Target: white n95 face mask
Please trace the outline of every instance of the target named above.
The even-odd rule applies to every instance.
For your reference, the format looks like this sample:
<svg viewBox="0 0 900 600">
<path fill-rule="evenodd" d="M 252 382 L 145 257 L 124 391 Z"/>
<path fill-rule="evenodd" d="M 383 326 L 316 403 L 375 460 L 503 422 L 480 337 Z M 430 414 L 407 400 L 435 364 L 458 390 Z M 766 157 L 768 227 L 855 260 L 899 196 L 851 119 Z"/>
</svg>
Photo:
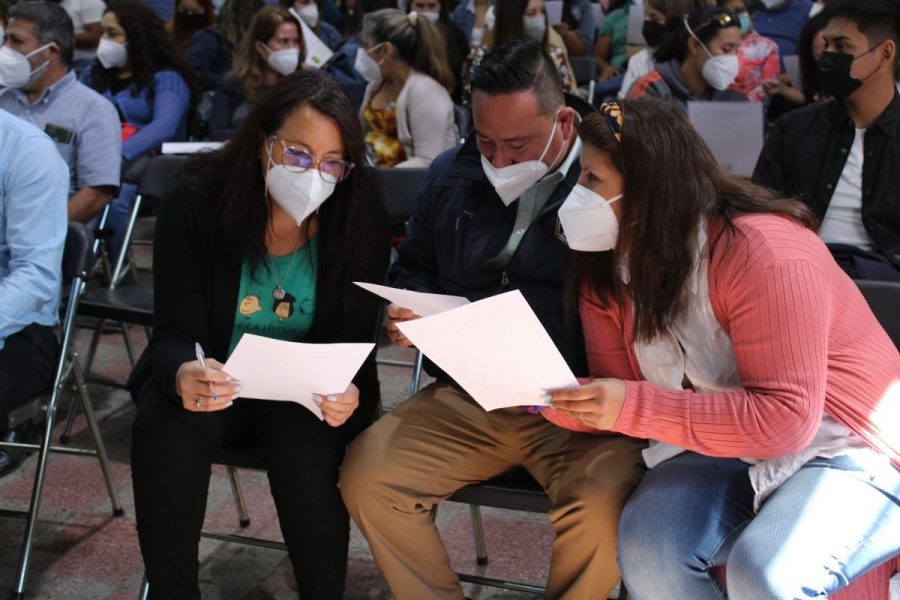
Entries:
<svg viewBox="0 0 900 600">
<path fill-rule="evenodd" d="M 97 58 L 103 67 L 107 69 L 124 67 L 127 62 L 127 50 L 125 45 L 105 38 L 101 38 L 97 50 Z"/>
<path fill-rule="evenodd" d="M 428 11 L 430 12 L 426 12 L 418 13 L 433 23 L 435 23 L 439 20 L 440 16 L 440 12 L 434 12 Z"/>
<path fill-rule="evenodd" d="M 371 83 L 380 81 L 382 77 L 379 65 L 369 54 L 372 51 L 381 46 L 381 44 L 377 44 L 367 51 L 363 48 L 358 48 L 354 64 L 354 68 L 366 81 Z"/>
<path fill-rule="evenodd" d="M 300 52 L 299 48 L 288 48 L 271 52 L 267 58 L 267 62 L 271 68 L 280 74 L 286 76 L 296 71 L 299 64 L 299 58 Z"/>
<path fill-rule="evenodd" d="M 608 200 L 584 186 L 577 184 L 558 210 L 558 216 L 569 247 L 574 250 L 586 252 L 598 252 L 612 250 L 618 242 L 619 224 L 611 204 L 621 198 L 620 194 Z"/>
<path fill-rule="evenodd" d="M 25 55 L 7 46 L 0 47 L 0 85 L 11 88 L 21 88 L 26 86 L 38 76 L 46 67 L 49 61 L 45 61 L 42 65 L 33 70 L 28 58 L 48 48 L 51 44 L 46 44 Z"/>
<path fill-rule="evenodd" d="M 494 167 L 482 153 L 481 162 L 485 174 L 503 203 L 508 206 L 545 175 L 550 168 L 543 160 L 550 146 L 558 124 L 558 113 L 556 114 L 549 138 L 539 158 L 498 168 Z M 560 149 L 560 154 L 564 148 L 564 144 Z"/>
<path fill-rule="evenodd" d="M 543 15 L 523 18 L 523 28 L 525 37 L 539 42 L 543 41 L 546 30 L 546 25 Z"/>
<path fill-rule="evenodd" d="M 324 181 L 317 168 L 311 167 L 301 172 L 293 172 L 283 165 L 274 163 L 271 153 L 272 145 L 267 147 L 269 168 L 265 178 L 266 188 L 272 199 L 294 219 L 298 226 L 308 217 L 316 211 L 332 194 L 336 184 Z"/>
<path fill-rule="evenodd" d="M 739 72 L 739 59 L 736 54 L 713 56 L 710 53 L 710 57 L 704 65 L 702 69 L 702 76 L 713 89 L 720 91 L 727 89 L 735 80 Z"/>
<path fill-rule="evenodd" d="M 296 12 L 308 27 L 314 29 L 318 23 L 319 19 L 319 13 L 317 5 L 313 3 L 305 6 Z"/>
</svg>

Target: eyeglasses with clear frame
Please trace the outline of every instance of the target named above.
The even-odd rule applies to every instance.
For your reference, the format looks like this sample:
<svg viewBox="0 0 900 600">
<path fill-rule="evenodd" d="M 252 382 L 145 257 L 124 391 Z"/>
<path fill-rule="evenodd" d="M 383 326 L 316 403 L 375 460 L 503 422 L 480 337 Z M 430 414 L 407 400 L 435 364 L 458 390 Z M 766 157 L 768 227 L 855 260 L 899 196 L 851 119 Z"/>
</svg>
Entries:
<svg viewBox="0 0 900 600">
<path fill-rule="evenodd" d="M 276 140 L 281 144 L 283 151 L 281 163 L 290 171 L 298 173 L 315 167 L 323 181 L 327 183 L 338 183 L 347 178 L 355 166 L 353 162 L 335 159 L 317 159 L 311 154 L 305 150 L 288 145 L 284 140 L 277 136 L 273 136 L 273 141 Z"/>
</svg>

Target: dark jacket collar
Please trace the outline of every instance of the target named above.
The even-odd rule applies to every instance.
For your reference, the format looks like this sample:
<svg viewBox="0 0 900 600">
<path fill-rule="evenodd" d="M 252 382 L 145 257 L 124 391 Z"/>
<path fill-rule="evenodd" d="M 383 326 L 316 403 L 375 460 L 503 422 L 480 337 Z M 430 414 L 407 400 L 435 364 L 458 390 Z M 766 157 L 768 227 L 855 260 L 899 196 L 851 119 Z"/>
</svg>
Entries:
<svg viewBox="0 0 900 600">
<path fill-rule="evenodd" d="M 893 137 L 898 134 L 898 127 L 900 127 L 900 94 L 895 87 L 893 99 L 879 118 L 873 123 L 871 127 L 878 127 L 886 136 Z M 849 115 L 843 102 L 833 99 L 828 102 L 829 106 L 829 117 L 833 127 L 839 128 L 849 120 Z"/>
</svg>

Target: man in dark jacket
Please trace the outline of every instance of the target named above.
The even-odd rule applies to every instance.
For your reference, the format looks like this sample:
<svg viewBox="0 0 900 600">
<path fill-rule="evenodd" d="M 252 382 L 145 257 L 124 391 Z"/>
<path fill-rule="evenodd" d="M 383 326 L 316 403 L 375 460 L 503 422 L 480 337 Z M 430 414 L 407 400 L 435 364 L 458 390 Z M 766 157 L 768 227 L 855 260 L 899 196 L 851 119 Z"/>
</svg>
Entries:
<svg viewBox="0 0 900 600">
<path fill-rule="evenodd" d="M 822 91 L 833 96 L 832 100 L 789 113 L 779 120 L 766 143 L 753 175 L 753 181 L 804 200 L 823 222 L 819 233 L 843 269 L 853 278 L 900 281 L 900 96 L 894 86 L 900 39 L 900 9 L 894 0 L 836 0 L 827 7 L 834 15 L 824 30 L 826 48 L 818 63 L 817 79 Z"/>
<path fill-rule="evenodd" d="M 368 540 L 376 560 L 396 599 L 463 598 L 462 590 L 428 511 L 465 484 L 486 480 L 522 464 L 548 492 L 552 506 L 549 516 L 556 532 L 546 597 L 604 598 L 619 577 L 615 563 L 615 531 L 621 507 L 641 475 L 641 443 L 618 435 L 598 436 L 564 430 L 519 407 L 486 412 L 445 374 L 434 370 L 437 381 L 403 403 L 361 435 L 351 447 L 342 467 L 341 489 L 347 507 Z M 472 75 L 475 134 L 465 144 L 436 158 L 424 180 L 408 228 L 408 235 L 390 276 L 393 286 L 428 292 L 463 295 L 473 301 L 514 289 L 519 289 L 575 373 L 585 374 L 584 348 L 577 317 L 564 311 L 562 293 L 570 252 L 560 232 L 557 210 L 579 178 L 580 143 L 575 132 L 575 111 L 564 106 L 557 69 L 536 42 L 516 41 L 487 56 Z M 395 323 L 417 317 L 410 310 L 392 305 L 388 309 L 388 332 L 395 345 L 409 345 Z"/>
</svg>

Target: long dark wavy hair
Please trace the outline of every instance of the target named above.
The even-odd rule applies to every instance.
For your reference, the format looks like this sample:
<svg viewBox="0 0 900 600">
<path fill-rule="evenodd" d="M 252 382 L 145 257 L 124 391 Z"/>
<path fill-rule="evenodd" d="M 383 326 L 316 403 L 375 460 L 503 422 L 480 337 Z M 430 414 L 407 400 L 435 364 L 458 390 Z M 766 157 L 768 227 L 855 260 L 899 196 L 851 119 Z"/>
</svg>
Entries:
<svg viewBox="0 0 900 600">
<path fill-rule="evenodd" d="M 722 171 L 708 147 L 680 111 L 668 102 L 652 98 L 621 102 L 624 119 L 619 143 L 601 113 L 586 116 L 578 129 L 583 142 L 609 155 L 615 167 L 622 173 L 624 185 L 618 243 L 612 251 L 595 253 L 575 252 L 565 297 L 570 306 L 576 305 L 580 294 L 586 287 L 594 292 L 606 307 L 614 297 L 621 304 L 625 292 L 617 268 L 625 256 L 630 278 L 629 289 L 634 302 L 634 327 L 636 339 L 648 341 L 669 327 L 683 307 L 683 288 L 693 266 L 696 229 L 702 217 L 724 225 L 719 235 L 709 241 L 711 254 L 720 243 L 738 233 L 733 222 L 738 215 L 750 213 L 772 213 L 792 220 L 814 231 L 818 225 L 816 217 L 802 202 L 781 197 L 773 191 Z"/>
<path fill-rule="evenodd" d="M 185 182 L 219 199 L 217 216 L 228 244 L 248 263 L 253 273 L 267 261 L 266 236 L 272 212 L 272 201 L 265 192 L 265 174 L 260 163 L 260 153 L 267 139 L 276 133 L 291 113 L 305 105 L 335 121 L 342 132 L 345 158 L 355 165 L 347 178 L 336 185 L 334 192 L 319 208 L 320 281 L 328 298 L 342 297 L 347 303 L 355 294 L 351 283 L 367 262 L 375 243 L 365 217 L 372 212 L 365 204 L 380 202 L 380 189 L 365 166 L 364 138 L 357 114 L 347 96 L 333 79 L 319 71 L 297 71 L 279 81 L 260 98 L 230 143 L 218 151 L 199 155 L 186 165 Z"/>
<path fill-rule="evenodd" d="M 197 95 L 192 72 L 176 51 L 170 36 L 165 32 L 165 25 L 153 10 L 137 0 L 109 0 L 106 11 L 114 13 L 126 35 L 127 41 L 128 62 L 133 74 L 132 96 L 138 96 L 146 89 L 151 102 L 155 94 L 155 75 L 162 70 L 174 70 L 184 78 L 192 92 L 192 99 Z M 118 68 L 107 69 L 96 59 L 92 62 L 90 86 L 95 90 L 102 93 L 110 89 L 117 78 Z"/>
</svg>

